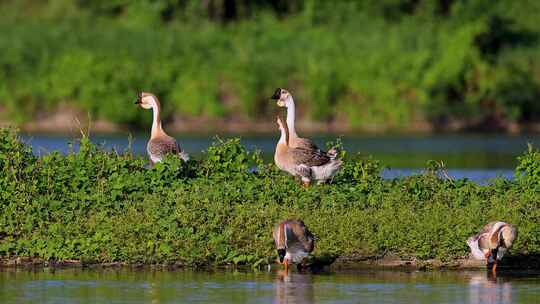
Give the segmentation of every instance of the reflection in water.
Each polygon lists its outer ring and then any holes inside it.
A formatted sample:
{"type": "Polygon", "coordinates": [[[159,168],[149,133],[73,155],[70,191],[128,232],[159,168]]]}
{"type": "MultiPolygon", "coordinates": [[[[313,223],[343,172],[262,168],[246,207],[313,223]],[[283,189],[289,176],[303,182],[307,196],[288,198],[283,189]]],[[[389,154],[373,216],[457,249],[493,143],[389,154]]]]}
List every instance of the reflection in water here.
{"type": "Polygon", "coordinates": [[[469,283],[470,303],[473,304],[496,303],[513,303],[512,298],[512,283],[504,281],[488,273],[476,273],[471,276],[469,283]]]}
{"type": "Polygon", "coordinates": [[[279,270],[275,282],[275,292],[274,303],[278,304],[289,303],[313,303],[315,299],[313,283],[313,277],[311,274],[291,273],[287,274],[284,270],[279,270]]]}
{"type": "Polygon", "coordinates": [[[392,303],[450,303],[454,304],[469,303],[477,304],[484,303],[537,303],[540,292],[540,276],[537,272],[496,278],[487,277],[485,272],[410,272],[367,270],[350,272],[307,274],[292,272],[287,276],[282,272],[275,273],[230,271],[168,271],[146,270],[131,271],[126,269],[96,270],[61,269],[54,272],[41,270],[33,271],[0,269],[0,303],[5,304],[33,303],[78,304],[145,303],[167,304],[178,303],[253,303],[257,304],[276,303],[365,303],[369,304],[392,303]]]}

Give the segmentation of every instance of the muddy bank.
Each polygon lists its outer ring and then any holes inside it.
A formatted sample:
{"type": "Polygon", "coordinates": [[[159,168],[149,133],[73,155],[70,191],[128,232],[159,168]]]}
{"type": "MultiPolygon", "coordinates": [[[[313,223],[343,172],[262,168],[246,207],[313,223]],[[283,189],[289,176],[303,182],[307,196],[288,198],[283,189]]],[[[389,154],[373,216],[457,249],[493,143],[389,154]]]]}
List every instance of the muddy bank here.
{"type": "MultiPolygon", "coordinates": [[[[437,259],[422,260],[412,259],[406,259],[393,255],[387,255],[383,257],[340,257],[336,258],[322,257],[313,257],[307,269],[314,271],[332,271],[336,272],[362,270],[368,269],[409,270],[481,270],[487,268],[486,262],[467,258],[444,261],[437,259]]],[[[125,268],[146,268],[170,270],[186,268],[195,269],[236,268],[251,268],[247,266],[227,264],[223,265],[208,265],[188,266],[181,262],[177,262],[165,264],[152,264],[117,262],[103,263],[86,262],[79,260],[45,260],[41,258],[31,257],[2,257],[0,260],[0,267],[5,268],[125,268]]],[[[540,270],[540,256],[516,255],[504,257],[498,266],[498,270],[540,270]]],[[[277,263],[263,264],[257,268],[280,267],[277,263]]]]}

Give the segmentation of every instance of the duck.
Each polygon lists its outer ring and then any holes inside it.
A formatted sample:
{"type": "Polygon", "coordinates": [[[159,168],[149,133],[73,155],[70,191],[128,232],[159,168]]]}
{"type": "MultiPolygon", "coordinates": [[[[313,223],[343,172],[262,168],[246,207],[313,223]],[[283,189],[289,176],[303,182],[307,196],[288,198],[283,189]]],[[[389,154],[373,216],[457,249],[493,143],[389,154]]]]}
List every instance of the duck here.
{"type": "Polygon", "coordinates": [[[187,162],[189,159],[189,155],[179,147],[177,141],[163,130],[160,115],[161,106],[159,100],[154,94],[145,92],[140,92],[135,103],[142,108],[147,110],[152,109],[153,113],[153,120],[151,132],[151,136],[147,144],[147,153],[149,157],[150,165],[151,166],[161,161],[166,154],[174,154],[179,156],[183,160],[187,162]]]}
{"type": "Polygon", "coordinates": [[[517,230],[513,225],[500,221],[494,221],[485,225],[479,233],[467,239],[467,243],[471,250],[471,253],[474,258],[478,260],[487,260],[488,264],[492,265],[492,271],[494,275],[496,273],[497,263],[502,259],[505,254],[512,246],[513,242],[517,236],[517,230]]]}
{"type": "Polygon", "coordinates": [[[273,237],[277,251],[279,263],[284,265],[285,269],[288,273],[289,265],[294,263],[298,265],[299,269],[305,264],[310,253],[314,250],[315,242],[315,237],[309,230],[302,220],[291,219],[287,219],[280,222],[273,230],[273,237]]]}
{"type": "Polygon", "coordinates": [[[313,180],[320,184],[326,182],[335,175],[343,164],[341,160],[334,159],[330,156],[320,150],[307,149],[298,147],[296,148],[290,146],[289,130],[286,123],[278,115],[277,122],[280,132],[280,138],[276,146],[274,157],[274,161],[277,167],[281,170],[287,172],[292,175],[300,177],[302,182],[305,187],[309,186],[313,180]]]}

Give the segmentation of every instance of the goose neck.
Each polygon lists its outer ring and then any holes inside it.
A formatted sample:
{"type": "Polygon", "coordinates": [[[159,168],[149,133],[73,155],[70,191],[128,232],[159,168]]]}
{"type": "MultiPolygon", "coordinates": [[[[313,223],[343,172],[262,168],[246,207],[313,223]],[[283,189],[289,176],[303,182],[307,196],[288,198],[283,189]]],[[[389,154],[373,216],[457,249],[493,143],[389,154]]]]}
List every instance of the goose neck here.
{"type": "Polygon", "coordinates": [[[293,137],[293,138],[297,137],[296,131],[295,128],[295,104],[293,99],[292,96],[289,96],[287,102],[287,121],[289,136],[293,137]]]}
{"type": "Polygon", "coordinates": [[[160,116],[160,108],[158,104],[154,104],[152,108],[153,112],[153,121],[152,125],[151,136],[152,138],[158,136],[163,132],[162,127],[160,116]]]}

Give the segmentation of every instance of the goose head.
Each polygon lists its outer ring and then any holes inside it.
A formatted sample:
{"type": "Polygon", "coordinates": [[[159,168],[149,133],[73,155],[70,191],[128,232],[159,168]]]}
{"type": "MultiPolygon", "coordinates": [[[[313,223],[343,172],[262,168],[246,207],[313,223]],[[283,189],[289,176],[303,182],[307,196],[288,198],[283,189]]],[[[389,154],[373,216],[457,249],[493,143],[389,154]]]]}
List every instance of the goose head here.
{"type": "Polygon", "coordinates": [[[271,99],[276,100],[277,105],[281,107],[289,107],[293,101],[292,102],[292,97],[290,93],[286,90],[281,88],[277,88],[271,98],[271,99]]]}
{"type": "Polygon", "coordinates": [[[284,259],[286,255],[286,249],[282,248],[278,249],[277,250],[279,261],[281,263],[283,263],[284,259]]]}
{"type": "Polygon", "coordinates": [[[144,109],[151,109],[156,107],[160,104],[156,96],[150,93],[144,92],[138,92],[138,97],[135,103],[144,109]]]}

